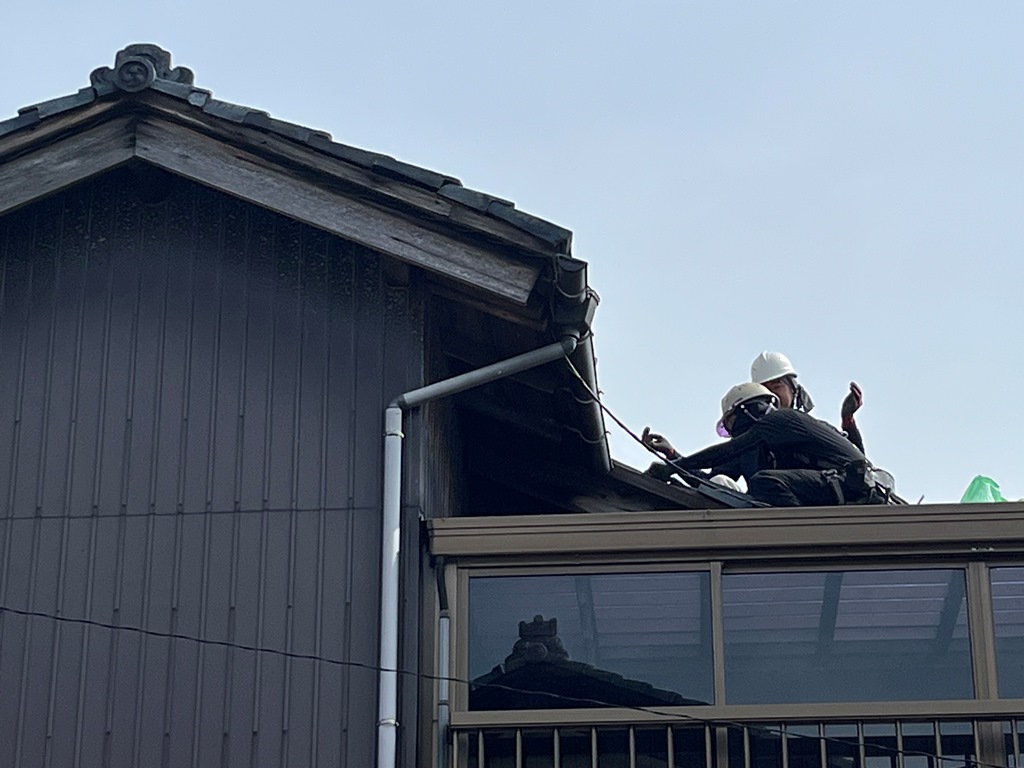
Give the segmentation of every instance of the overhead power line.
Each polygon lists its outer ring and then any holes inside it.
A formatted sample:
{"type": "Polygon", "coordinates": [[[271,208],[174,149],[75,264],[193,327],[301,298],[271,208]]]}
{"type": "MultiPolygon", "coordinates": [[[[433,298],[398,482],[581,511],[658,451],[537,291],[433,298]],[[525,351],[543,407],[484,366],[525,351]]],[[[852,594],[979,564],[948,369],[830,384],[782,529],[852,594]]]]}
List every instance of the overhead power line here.
{"type": "MultiPolygon", "coordinates": [[[[702,717],[688,713],[670,712],[659,708],[620,704],[584,697],[575,697],[544,691],[529,690],[493,683],[479,684],[467,679],[399,669],[388,669],[375,664],[265,647],[225,640],[210,639],[182,633],[168,632],[77,617],[62,616],[47,612],[0,606],[0,618],[4,613],[29,618],[36,618],[114,631],[129,632],[151,637],[182,641],[228,649],[367,670],[374,672],[393,672],[399,675],[433,681],[443,680],[468,686],[485,687],[517,693],[545,697],[561,702],[591,707],[626,709],[640,713],[707,726],[719,726],[749,730],[792,739],[802,739],[835,744],[860,749],[861,742],[830,736],[792,733],[775,726],[702,717]]],[[[870,742],[865,746],[894,755],[923,757],[952,764],[964,764],[964,757],[944,756],[929,752],[903,749],[870,742]]],[[[1001,765],[982,762],[972,758],[969,763],[974,768],[1006,768],[1001,765]]]]}

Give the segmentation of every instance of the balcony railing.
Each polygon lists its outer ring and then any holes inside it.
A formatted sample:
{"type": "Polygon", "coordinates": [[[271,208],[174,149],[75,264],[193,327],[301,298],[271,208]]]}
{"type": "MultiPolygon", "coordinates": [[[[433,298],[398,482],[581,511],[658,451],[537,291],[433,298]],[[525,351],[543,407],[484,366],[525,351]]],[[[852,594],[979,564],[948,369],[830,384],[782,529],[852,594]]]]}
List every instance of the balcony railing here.
{"type": "Polygon", "coordinates": [[[458,726],[451,730],[450,765],[454,768],[1019,768],[1024,737],[1024,720],[1008,719],[995,720],[934,719],[750,723],[671,722],[661,725],[649,722],[590,725],[569,721],[542,726],[458,726]]]}
{"type": "Polygon", "coordinates": [[[431,521],[431,553],[446,557],[446,585],[452,599],[452,670],[463,683],[452,686],[450,727],[441,739],[444,768],[957,768],[1023,768],[1024,686],[1020,673],[1024,652],[1024,504],[742,511],[731,510],[448,519],[431,521]],[[515,649],[539,644],[550,653],[529,658],[515,649]],[[632,701],[640,682],[655,687],[643,702],[632,701]],[[480,696],[524,689],[534,697],[480,696]],[[590,688],[569,685],[573,672],[590,688]]]}

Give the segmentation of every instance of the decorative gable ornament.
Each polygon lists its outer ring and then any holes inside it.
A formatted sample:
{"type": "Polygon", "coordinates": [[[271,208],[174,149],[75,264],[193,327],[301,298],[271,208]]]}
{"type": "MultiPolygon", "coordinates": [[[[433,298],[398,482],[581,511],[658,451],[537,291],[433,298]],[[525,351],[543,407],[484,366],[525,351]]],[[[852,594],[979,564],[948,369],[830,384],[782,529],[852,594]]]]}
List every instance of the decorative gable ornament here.
{"type": "Polygon", "coordinates": [[[104,67],[98,68],[91,73],[90,80],[92,86],[98,89],[112,85],[121,90],[131,93],[139,92],[151,86],[157,79],[191,87],[194,82],[194,73],[186,67],[171,67],[171,53],[153,44],[132,44],[116,53],[114,68],[104,67]]]}

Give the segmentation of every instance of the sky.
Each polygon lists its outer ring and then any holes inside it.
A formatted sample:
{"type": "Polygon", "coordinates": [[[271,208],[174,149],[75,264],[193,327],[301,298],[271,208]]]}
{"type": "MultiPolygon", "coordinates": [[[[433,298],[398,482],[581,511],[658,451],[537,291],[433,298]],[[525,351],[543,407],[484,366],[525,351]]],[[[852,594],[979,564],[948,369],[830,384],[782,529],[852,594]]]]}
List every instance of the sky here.
{"type": "MultiPolygon", "coordinates": [[[[133,42],[157,43],[216,97],[331,133],[336,140],[455,176],[470,188],[515,201],[517,207],[573,230],[573,255],[589,263],[589,282],[602,297],[594,327],[599,381],[605,405],[636,432],[651,425],[685,454],[714,442],[721,397],[729,387],[748,378],[750,361],[763,349],[786,353],[817,405],[813,414],[838,425],[840,403],[851,380],[863,387],[865,403],[858,417],[869,458],[895,475],[899,494],[913,502],[957,502],[975,475],[992,477],[1009,500],[1024,497],[1022,354],[1024,255],[1024,5],[1016,0],[976,3],[925,1],[630,2],[395,2],[181,3],[120,7],[43,0],[5,7],[0,64],[0,119],[15,116],[19,107],[78,91],[94,68],[113,65],[116,51],[133,42]]],[[[646,468],[650,455],[608,419],[613,459],[646,468]]]]}

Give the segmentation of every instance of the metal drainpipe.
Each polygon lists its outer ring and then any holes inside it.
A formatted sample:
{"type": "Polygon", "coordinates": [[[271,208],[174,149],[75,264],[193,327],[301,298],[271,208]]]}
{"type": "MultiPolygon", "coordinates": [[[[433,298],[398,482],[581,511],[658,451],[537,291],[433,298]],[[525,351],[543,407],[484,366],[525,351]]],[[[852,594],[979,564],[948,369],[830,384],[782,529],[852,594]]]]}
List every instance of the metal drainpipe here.
{"type": "Polygon", "coordinates": [[[448,609],[440,611],[439,626],[439,665],[438,674],[439,678],[437,736],[437,744],[438,768],[447,768],[447,734],[450,721],[449,686],[450,664],[449,666],[450,616],[448,609]]]}
{"type": "Polygon", "coordinates": [[[399,562],[401,527],[402,419],[404,410],[502,378],[572,354],[579,342],[579,336],[570,334],[563,337],[561,341],[403,394],[395,398],[385,410],[384,478],[381,565],[381,616],[380,620],[378,741],[377,768],[395,768],[397,757],[397,692],[399,593],[399,562]]]}
{"type": "Polygon", "coordinates": [[[449,701],[450,687],[450,615],[447,588],[445,580],[445,560],[440,556],[436,564],[438,599],[439,604],[437,673],[438,677],[438,694],[436,736],[437,768],[447,768],[448,752],[446,738],[450,721],[450,705],[449,701]]]}

